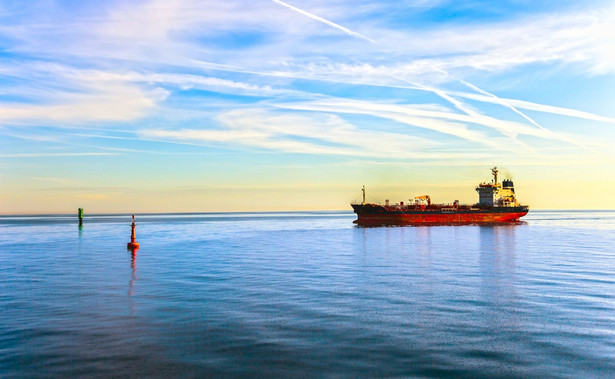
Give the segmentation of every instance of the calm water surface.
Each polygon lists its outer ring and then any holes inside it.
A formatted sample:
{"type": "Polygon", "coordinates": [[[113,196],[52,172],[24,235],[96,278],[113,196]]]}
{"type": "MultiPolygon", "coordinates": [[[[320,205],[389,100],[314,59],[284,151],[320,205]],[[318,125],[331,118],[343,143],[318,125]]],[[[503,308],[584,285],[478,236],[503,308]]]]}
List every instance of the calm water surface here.
{"type": "Polygon", "coordinates": [[[503,226],[446,226],[361,228],[354,225],[351,212],[155,215],[138,215],[137,238],[142,248],[134,255],[125,249],[130,236],[130,215],[86,216],[83,228],[79,229],[74,216],[0,217],[0,377],[65,376],[182,377],[391,377],[614,377],[615,369],[615,212],[530,212],[522,224],[503,226]]]}

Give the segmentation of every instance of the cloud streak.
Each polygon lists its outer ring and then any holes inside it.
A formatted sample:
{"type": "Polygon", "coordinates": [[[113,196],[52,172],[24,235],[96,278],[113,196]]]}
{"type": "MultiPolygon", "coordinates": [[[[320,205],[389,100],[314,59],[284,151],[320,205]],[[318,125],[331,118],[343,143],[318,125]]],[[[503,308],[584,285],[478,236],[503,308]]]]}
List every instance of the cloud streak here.
{"type": "Polygon", "coordinates": [[[501,136],[516,141],[516,135],[527,135],[550,139],[554,138],[551,133],[535,129],[520,123],[505,121],[475,113],[467,114],[460,114],[456,112],[426,109],[407,104],[392,104],[334,99],[318,101],[299,103],[289,103],[278,106],[288,109],[359,114],[364,114],[391,120],[414,127],[426,129],[456,137],[471,142],[476,145],[489,147],[494,149],[518,152],[520,147],[527,147],[522,144],[512,145],[501,136]],[[486,133],[470,129],[469,125],[479,125],[496,130],[500,133],[499,137],[490,136],[486,133]]]}
{"type": "MultiPolygon", "coordinates": [[[[364,18],[369,12],[353,9],[350,2],[306,6],[330,17],[322,17],[281,0],[247,6],[240,1],[187,2],[169,5],[159,0],[137,4],[126,3],[105,13],[87,11],[91,25],[78,18],[43,24],[16,22],[0,28],[0,34],[14,42],[15,56],[0,64],[0,71],[11,78],[0,91],[8,96],[0,97],[0,121],[14,125],[84,125],[91,122],[119,123],[143,130],[158,130],[160,135],[189,130],[202,132],[197,140],[251,146],[249,138],[261,141],[259,147],[291,152],[319,152],[356,157],[363,151],[369,156],[382,156],[384,150],[371,151],[364,142],[348,146],[346,141],[361,141],[367,131],[396,147],[381,131],[399,123],[407,127],[403,133],[395,133],[394,138],[408,137],[427,145],[443,135],[450,136],[456,149],[463,142],[490,150],[505,144],[506,151],[521,152],[544,148],[546,141],[580,145],[573,136],[561,134],[554,123],[533,118],[520,110],[529,110],[595,122],[613,123],[613,118],[578,110],[515,99],[502,98],[474,83],[482,75],[506,75],[506,70],[530,64],[556,62],[594,67],[603,56],[612,17],[598,12],[582,12],[469,25],[443,23],[437,28],[408,24],[400,28],[364,18]],[[280,110],[314,113],[306,118],[336,117],[339,122],[356,127],[345,135],[338,128],[329,140],[314,144],[302,140],[315,137],[314,132],[293,135],[247,127],[215,130],[215,126],[229,126],[232,116],[245,109],[267,109],[256,120],[271,119],[280,110]],[[341,41],[323,31],[322,24],[370,45],[341,41]],[[365,32],[361,34],[328,18],[339,18],[365,32]],[[378,121],[373,125],[352,120],[358,115],[378,121]],[[427,113],[423,106],[439,105],[443,111],[427,113]],[[288,19],[288,9],[305,17],[288,19]],[[491,109],[490,104],[501,105],[506,112],[491,109]],[[378,53],[359,45],[378,46],[378,53]],[[282,134],[285,143],[273,141],[282,134]],[[376,41],[390,41],[387,47],[376,41]],[[161,127],[143,124],[153,121],[161,127]]],[[[602,72],[608,72],[613,59],[602,59],[602,72]]],[[[388,4],[374,3],[370,9],[376,14],[388,4]]]]}
{"type": "Polygon", "coordinates": [[[302,9],[298,8],[280,0],[271,0],[275,3],[290,9],[296,12],[334,28],[340,30],[348,35],[364,40],[371,43],[379,45],[379,43],[372,39],[360,33],[351,30],[345,27],[321,17],[315,15],[302,9]]]}
{"type": "Polygon", "coordinates": [[[0,154],[0,158],[42,158],[65,157],[93,156],[104,156],[121,155],[116,153],[72,153],[65,152],[61,153],[26,153],[4,154],[0,154]]]}
{"type": "Polygon", "coordinates": [[[409,159],[446,159],[463,156],[465,153],[440,151],[442,145],[436,141],[400,133],[362,130],[338,117],[325,114],[297,115],[287,112],[272,112],[259,109],[244,109],[225,113],[219,118],[225,129],[183,129],[177,130],[147,129],[140,132],[141,137],[186,141],[231,143],[292,153],[336,155],[358,157],[409,159]]]}
{"type": "Polygon", "coordinates": [[[569,108],[553,106],[516,99],[503,98],[494,98],[490,96],[484,96],[462,92],[452,92],[452,95],[478,101],[488,103],[499,103],[501,100],[518,108],[569,117],[593,121],[615,124],[615,118],[607,117],[591,113],[569,108]]]}

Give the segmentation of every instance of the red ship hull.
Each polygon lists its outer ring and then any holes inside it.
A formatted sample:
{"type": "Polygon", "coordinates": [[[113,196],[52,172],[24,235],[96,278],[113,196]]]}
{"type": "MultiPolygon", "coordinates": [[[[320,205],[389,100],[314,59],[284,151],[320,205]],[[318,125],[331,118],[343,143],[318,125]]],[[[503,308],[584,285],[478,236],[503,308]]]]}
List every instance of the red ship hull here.
{"type": "Polygon", "coordinates": [[[358,217],[355,223],[362,225],[388,225],[453,224],[492,223],[504,223],[517,222],[522,217],[527,214],[529,209],[527,206],[509,207],[475,208],[471,209],[467,207],[455,208],[445,208],[434,206],[422,210],[418,209],[408,210],[392,210],[380,205],[370,204],[352,204],[353,208],[358,217]]]}

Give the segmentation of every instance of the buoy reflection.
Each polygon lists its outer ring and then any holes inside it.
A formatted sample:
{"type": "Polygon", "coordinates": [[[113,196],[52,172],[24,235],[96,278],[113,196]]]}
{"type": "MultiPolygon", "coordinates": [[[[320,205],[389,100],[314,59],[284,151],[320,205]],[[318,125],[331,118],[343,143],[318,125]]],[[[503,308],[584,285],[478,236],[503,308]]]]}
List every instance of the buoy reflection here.
{"type": "Polygon", "coordinates": [[[131,255],[131,266],[132,272],[131,279],[129,283],[129,291],[128,293],[131,297],[134,293],[134,284],[137,279],[136,272],[136,263],[137,249],[134,249],[130,251],[131,255]]]}

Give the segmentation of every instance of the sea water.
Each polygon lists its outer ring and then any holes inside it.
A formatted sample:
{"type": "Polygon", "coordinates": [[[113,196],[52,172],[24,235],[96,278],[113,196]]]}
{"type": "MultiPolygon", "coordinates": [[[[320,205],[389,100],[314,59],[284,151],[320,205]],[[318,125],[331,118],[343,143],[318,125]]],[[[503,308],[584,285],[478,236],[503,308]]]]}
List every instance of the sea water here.
{"type": "Polygon", "coordinates": [[[137,215],[137,240],[142,247],[134,254],[125,249],[130,237],[130,215],[86,215],[81,229],[75,216],[0,216],[0,377],[155,377],[424,377],[443,376],[474,377],[615,377],[615,211],[531,211],[520,224],[365,228],[355,226],[352,212],[242,213],[137,215]]]}

